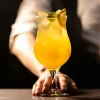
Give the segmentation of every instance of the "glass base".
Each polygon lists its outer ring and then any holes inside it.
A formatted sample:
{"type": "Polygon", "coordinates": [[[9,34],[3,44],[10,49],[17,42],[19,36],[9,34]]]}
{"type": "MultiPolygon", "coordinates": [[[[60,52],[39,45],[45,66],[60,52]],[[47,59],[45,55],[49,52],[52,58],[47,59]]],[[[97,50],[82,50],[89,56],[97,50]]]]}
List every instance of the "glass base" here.
{"type": "Polygon", "coordinates": [[[46,94],[40,94],[41,97],[68,97],[70,95],[67,93],[63,93],[59,90],[61,89],[55,90],[56,89],[52,89],[46,94]]]}

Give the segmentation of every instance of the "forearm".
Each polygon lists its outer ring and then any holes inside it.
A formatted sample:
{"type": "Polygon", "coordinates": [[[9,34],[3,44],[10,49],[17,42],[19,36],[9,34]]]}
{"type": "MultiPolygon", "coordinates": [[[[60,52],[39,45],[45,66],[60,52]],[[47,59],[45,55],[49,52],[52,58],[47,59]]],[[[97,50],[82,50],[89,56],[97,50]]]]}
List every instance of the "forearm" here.
{"type": "Polygon", "coordinates": [[[11,50],[11,53],[15,55],[21,62],[24,66],[34,74],[39,77],[45,70],[45,67],[37,61],[37,60],[34,54],[34,45],[35,39],[31,33],[24,33],[22,34],[21,34],[15,37],[15,40],[11,50]]]}
{"type": "Polygon", "coordinates": [[[48,12],[52,10],[51,9],[52,0],[22,0],[22,3],[20,5],[16,19],[15,23],[12,26],[12,28],[10,36],[9,47],[11,51],[11,53],[15,55],[22,63],[24,66],[37,76],[40,76],[41,74],[44,70],[45,69],[44,66],[39,63],[35,57],[34,52],[34,43],[35,39],[32,34],[30,34],[31,32],[35,33],[35,31],[34,31],[36,28],[36,23],[34,19],[36,15],[37,12],[40,11],[44,11],[48,12]]]}

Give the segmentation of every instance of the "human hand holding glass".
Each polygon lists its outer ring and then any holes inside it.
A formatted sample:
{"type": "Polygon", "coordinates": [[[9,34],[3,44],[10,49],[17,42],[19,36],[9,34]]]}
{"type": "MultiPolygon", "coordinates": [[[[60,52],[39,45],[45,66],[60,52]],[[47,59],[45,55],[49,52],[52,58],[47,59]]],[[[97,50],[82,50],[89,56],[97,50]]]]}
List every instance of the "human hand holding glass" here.
{"type": "Polygon", "coordinates": [[[58,88],[57,83],[57,79],[56,77],[59,70],[62,65],[67,61],[68,61],[69,58],[71,53],[71,46],[69,38],[67,33],[66,24],[67,17],[66,16],[66,10],[64,9],[60,10],[55,11],[57,12],[52,12],[48,14],[49,13],[43,12],[38,12],[38,15],[36,19],[38,28],[36,39],[34,47],[34,52],[37,59],[41,64],[45,65],[48,70],[50,71],[52,79],[52,83],[50,91],[48,94],[48,96],[63,96],[67,94],[62,93],[58,88]]]}

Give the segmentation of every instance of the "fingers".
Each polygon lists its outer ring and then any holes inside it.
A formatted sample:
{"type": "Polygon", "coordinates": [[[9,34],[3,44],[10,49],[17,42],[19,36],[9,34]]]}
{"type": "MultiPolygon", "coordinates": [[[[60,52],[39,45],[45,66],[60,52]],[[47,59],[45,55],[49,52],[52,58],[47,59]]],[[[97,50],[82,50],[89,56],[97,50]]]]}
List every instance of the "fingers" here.
{"type": "MultiPolygon", "coordinates": [[[[38,95],[42,93],[44,93],[48,91],[52,82],[51,76],[49,74],[47,77],[46,75],[43,79],[42,75],[33,86],[32,90],[32,94],[34,95],[38,95]]],[[[67,90],[67,89],[71,91],[69,92],[74,92],[72,93],[78,92],[77,86],[75,82],[70,78],[66,75],[64,74],[58,73],[57,77],[58,79],[57,80],[60,85],[60,88],[62,92],[68,91],[67,90]]]]}
{"type": "Polygon", "coordinates": [[[34,84],[32,88],[32,95],[35,95],[36,88],[36,84],[34,84]]]}
{"type": "Polygon", "coordinates": [[[69,85],[73,86],[72,87],[76,89],[77,87],[76,83],[70,78],[69,83],[69,85]]]}
{"type": "Polygon", "coordinates": [[[68,86],[70,91],[74,93],[79,91],[78,90],[76,83],[70,78],[69,81],[69,85],[68,86]]]}
{"type": "Polygon", "coordinates": [[[49,90],[50,86],[52,79],[51,81],[51,76],[50,76],[46,77],[46,78],[44,82],[42,92],[47,92],[49,90]]]}
{"type": "Polygon", "coordinates": [[[39,80],[33,85],[32,94],[35,95],[40,95],[38,94],[42,93],[43,81],[44,80],[39,80]]]}
{"type": "Polygon", "coordinates": [[[63,91],[63,92],[67,90],[68,83],[69,81],[69,77],[66,75],[62,74],[61,73],[58,77],[59,82],[61,91],[63,91]]]}
{"type": "Polygon", "coordinates": [[[32,91],[32,95],[39,95],[40,94],[48,91],[50,87],[51,81],[51,76],[49,76],[41,80],[39,78],[37,81],[33,86],[32,91]]]}
{"type": "Polygon", "coordinates": [[[74,93],[79,91],[78,90],[76,83],[68,76],[64,74],[60,74],[62,73],[58,74],[58,78],[60,86],[61,91],[63,92],[67,91],[67,88],[70,92],[74,93]]]}

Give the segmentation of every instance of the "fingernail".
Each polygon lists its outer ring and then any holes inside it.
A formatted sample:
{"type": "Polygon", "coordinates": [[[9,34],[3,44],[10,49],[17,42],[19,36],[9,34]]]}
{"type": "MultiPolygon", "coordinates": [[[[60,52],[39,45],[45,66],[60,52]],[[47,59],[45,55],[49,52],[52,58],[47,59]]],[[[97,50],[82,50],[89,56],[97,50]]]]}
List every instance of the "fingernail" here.
{"type": "Polygon", "coordinates": [[[74,83],[72,83],[73,87],[76,89],[77,89],[77,85],[74,83]]]}
{"type": "Polygon", "coordinates": [[[67,87],[63,87],[60,89],[64,92],[67,91],[67,87]]]}
{"type": "Polygon", "coordinates": [[[35,92],[32,92],[32,95],[35,95],[35,92]]]}
{"type": "Polygon", "coordinates": [[[36,90],[32,89],[32,95],[35,95],[35,91],[36,90]]]}
{"type": "Polygon", "coordinates": [[[39,95],[39,90],[36,90],[35,95],[39,95]]]}

